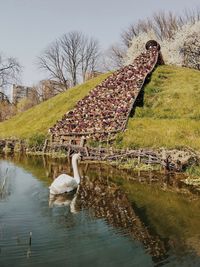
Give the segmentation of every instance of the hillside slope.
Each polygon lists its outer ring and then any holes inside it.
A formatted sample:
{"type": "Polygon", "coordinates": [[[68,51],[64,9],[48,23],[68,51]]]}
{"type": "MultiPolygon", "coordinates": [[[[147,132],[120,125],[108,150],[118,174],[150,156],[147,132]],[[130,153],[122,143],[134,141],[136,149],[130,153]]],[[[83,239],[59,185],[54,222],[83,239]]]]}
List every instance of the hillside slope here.
{"type": "MultiPolygon", "coordinates": [[[[154,72],[151,77],[151,81],[145,86],[144,103],[144,107],[137,107],[133,118],[129,118],[128,127],[125,132],[118,135],[115,143],[116,147],[128,147],[132,148],[145,147],[152,147],[157,148],[161,147],[174,148],[179,148],[187,146],[200,151],[200,72],[190,69],[171,66],[159,66],[154,72]]],[[[93,88],[110,74],[104,74],[84,84],[71,89],[23,113],[18,115],[7,121],[0,124],[0,138],[11,137],[28,138],[37,133],[47,134],[48,129],[69,110],[72,109],[76,102],[81,99],[93,88]]]]}
{"type": "Polygon", "coordinates": [[[156,69],[152,75],[151,80],[145,87],[144,99],[144,103],[143,107],[136,107],[135,116],[129,119],[128,128],[124,134],[119,135],[116,144],[119,147],[130,147],[134,148],[139,147],[152,147],[157,148],[161,147],[174,148],[179,148],[187,146],[200,151],[200,72],[192,69],[183,68],[171,66],[161,66],[156,69]]]}
{"type": "Polygon", "coordinates": [[[76,103],[86,95],[87,95],[89,91],[110,75],[108,74],[103,74],[94,79],[90,80],[83,84],[70,89],[69,90],[54,97],[30,109],[23,113],[17,115],[7,121],[0,123],[0,138],[6,138],[11,137],[22,138],[22,139],[30,137],[37,133],[47,134],[49,128],[68,111],[73,108],[76,103]]]}

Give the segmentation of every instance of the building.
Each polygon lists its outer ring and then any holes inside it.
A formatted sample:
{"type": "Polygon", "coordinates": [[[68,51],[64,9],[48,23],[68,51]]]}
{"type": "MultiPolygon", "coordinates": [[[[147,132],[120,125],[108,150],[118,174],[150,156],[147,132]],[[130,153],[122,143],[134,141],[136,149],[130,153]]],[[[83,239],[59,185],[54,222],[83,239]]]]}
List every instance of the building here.
{"type": "Polygon", "coordinates": [[[39,88],[40,86],[40,94],[43,101],[44,101],[64,91],[66,91],[66,87],[58,82],[53,80],[42,80],[40,83],[39,88]]]}
{"type": "Polygon", "coordinates": [[[13,84],[12,98],[12,102],[15,104],[19,102],[21,99],[26,98],[31,98],[31,97],[33,93],[33,89],[34,91],[33,87],[24,86],[20,85],[13,84]]]}

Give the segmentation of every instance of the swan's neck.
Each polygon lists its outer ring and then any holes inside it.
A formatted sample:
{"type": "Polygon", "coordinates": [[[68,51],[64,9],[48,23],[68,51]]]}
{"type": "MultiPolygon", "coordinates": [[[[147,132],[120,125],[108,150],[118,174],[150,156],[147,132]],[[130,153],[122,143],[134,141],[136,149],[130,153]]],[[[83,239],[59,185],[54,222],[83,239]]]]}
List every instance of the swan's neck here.
{"type": "Polygon", "coordinates": [[[76,181],[78,185],[80,182],[80,177],[78,169],[77,160],[73,159],[75,160],[72,159],[72,163],[73,171],[74,178],[76,181]]]}

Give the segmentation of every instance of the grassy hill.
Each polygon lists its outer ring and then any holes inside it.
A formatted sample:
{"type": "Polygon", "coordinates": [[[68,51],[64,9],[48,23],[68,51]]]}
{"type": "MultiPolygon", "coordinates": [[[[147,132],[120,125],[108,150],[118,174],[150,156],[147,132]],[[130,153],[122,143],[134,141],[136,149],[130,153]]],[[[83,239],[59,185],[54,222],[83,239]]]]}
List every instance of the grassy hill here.
{"type": "MultiPolygon", "coordinates": [[[[144,102],[144,106],[136,108],[135,116],[129,119],[128,128],[125,132],[118,135],[115,145],[118,147],[129,147],[133,148],[142,147],[152,147],[156,148],[160,147],[177,148],[188,146],[196,150],[200,150],[200,72],[195,70],[171,66],[161,66],[156,69],[152,75],[151,80],[145,87],[144,102]]],[[[21,114],[20,114],[5,122],[0,123],[0,138],[11,137],[28,138],[37,133],[47,134],[48,128],[52,126],[57,120],[61,118],[64,113],[73,108],[76,102],[82,98],[94,87],[110,74],[104,74],[84,84],[71,89],[21,114]]]]}
{"type": "Polygon", "coordinates": [[[29,138],[34,135],[39,133],[42,134],[47,134],[49,128],[69,110],[71,110],[78,101],[88,94],[88,92],[106,78],[110,74],[103,74],[98,77],[91,80],[83,84],[70,89],[65,92],[58,95],[30,109],[23,113],[17,115],[7,121],[0,123],[0,138],[4,138],[13,137],[25,139],[29,138]]]}
{"type": "Polygon", "coordinates": [[[185,68],[170,66],[161,66],[156,69],[152,75],[151,80],[145,87],[144,102],[144,106],[136,108],[135,115],[134,117],[129,119],[128,128],[124,134],[119,134],[116,143],[117,147],[130,147],[134,148],[139,147],[152,147],[157,148],[161,147],[174,148],[190,147],[196,150],[200,150],[200,71],[185,68]]]}

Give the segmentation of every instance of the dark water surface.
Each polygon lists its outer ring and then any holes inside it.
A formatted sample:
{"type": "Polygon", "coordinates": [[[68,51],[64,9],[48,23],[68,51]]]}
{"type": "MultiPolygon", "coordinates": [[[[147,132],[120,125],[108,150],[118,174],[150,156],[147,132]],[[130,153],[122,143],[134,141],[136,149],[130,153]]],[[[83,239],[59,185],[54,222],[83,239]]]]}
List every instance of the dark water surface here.
{"type": "Polygon", "coordinates": [[[185,189],[181,188],[176,176],[167,176],[150,172],[144,173],[131,174],[106,165],[81,163],[80,170],[83,178],[78,192],[49,199],[49,192],[48,188],[54,177],[63,172],[72,173],[70,165],[66,160],[56,160],[39,157],[15,157],[0,159],[0,267],[15,266],[96,266],[128,266],[200,266],[200,197],[191,194],[185,189]],[[30,243],[30,231],[33,235],[30,243]]]}

